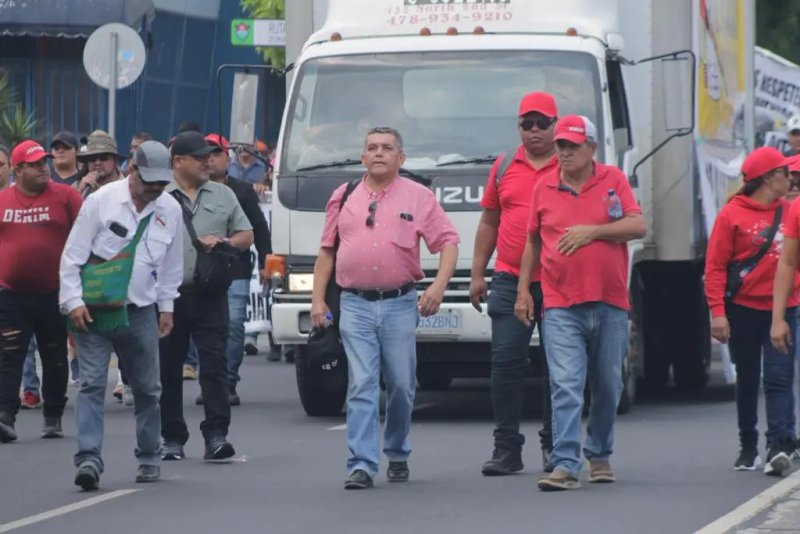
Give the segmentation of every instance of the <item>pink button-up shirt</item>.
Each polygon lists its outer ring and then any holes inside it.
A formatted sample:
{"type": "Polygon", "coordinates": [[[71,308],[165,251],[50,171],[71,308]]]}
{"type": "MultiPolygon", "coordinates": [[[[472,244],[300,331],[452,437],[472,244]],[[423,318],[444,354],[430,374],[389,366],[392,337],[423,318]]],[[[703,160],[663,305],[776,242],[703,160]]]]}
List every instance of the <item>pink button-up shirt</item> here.
{"type": "Polygon", "coordinates": [[[321,241],[321,247],[334,247],[338,227],[340,243],[336,259],[336,281],[341,287],[359,289],[396,289],[409,282],[420,280],[424,277],[420,264],[419,240],[421,236],[432,254],[438,253],[448,244],[459,244],[459,237],[457,231],[430,190],[406,178],[399,177],[383,192],[371,192],[362,181],[349,196],[340,212],[340,205],[347,183],[340,186],[333,194],[326,207],[326,220],[321,241]],[[374,217],[375,223],[371,228],[365,222],[370,214],[369,207],[372,202],[378,202],[374,217]]]}

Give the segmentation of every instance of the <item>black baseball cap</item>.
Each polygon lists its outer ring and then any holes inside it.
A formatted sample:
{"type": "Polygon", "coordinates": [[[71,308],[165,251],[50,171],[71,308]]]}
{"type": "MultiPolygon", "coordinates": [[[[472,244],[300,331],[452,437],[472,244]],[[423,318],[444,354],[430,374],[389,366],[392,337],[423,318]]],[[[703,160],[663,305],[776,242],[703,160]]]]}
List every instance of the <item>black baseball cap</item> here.
{"type": "Polygon", "coordinates": [[[194,131],[187,131],[176,135],[171,145],[171,156],[181,156],[185,155],[192,156],[205,156],[216,150],[217,147],[209,146],[201,133],[194,131]]]}
{"type": "Polygon", "coordinates": [[[69,131],[61,131],[56,134],[51,141],[50,146],[51,150],[56,143],[60,143],[74,149],[78,150],[80,146],[78,140],[77,136],[73,133],[69,131]]]}

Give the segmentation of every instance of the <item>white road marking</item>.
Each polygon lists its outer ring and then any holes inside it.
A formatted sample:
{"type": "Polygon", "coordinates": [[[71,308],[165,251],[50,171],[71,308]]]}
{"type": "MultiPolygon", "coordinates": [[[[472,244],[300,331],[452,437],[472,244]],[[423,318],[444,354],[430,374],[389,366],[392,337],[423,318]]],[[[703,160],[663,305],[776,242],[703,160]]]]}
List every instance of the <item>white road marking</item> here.
{"type": "Polygon", "coordinates": [[[427,408],[433,407],[437,405],[436,403],[423,403],[415,406],[413,411],[415,412],[423,410],[427,408]]]}
{"type": "Polygon", "coordinates": [[[63,515],[79,510],[139,491],[138,489],[127,489],[123,490],[118,490],[57,508],[38,514],[4,524],[0,524],[0,533],[8,532],[63,515]]]}
{"type": "Polygon", "coordinates": [[[346,430],[347,428],[347,423],[331,427],[326,430],[332,431],[333,430],[339,431],[337,430],[346,430]]]}
{"type": "Polygon", "coordinates": [[[719,534],[726,533],[754,517],[796,489],[800,486],[800,471],[797,471],[754,497],[708,525],[695,532],[695,534],[719,534]]]}

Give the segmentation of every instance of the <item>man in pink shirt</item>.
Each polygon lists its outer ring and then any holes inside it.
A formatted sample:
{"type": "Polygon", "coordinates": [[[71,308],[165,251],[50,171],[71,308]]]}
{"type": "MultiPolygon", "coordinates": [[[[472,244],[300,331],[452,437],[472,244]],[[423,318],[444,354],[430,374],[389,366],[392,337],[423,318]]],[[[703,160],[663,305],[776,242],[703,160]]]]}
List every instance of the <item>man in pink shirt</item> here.
{"type": "Polygon", "coordinates": [[[457,260],[459,236],[430,190],[397,174],[405,160],[401,134],[392,128],[378,127],[368,132],[361,160],[368,173],[341,206],[346,184],[335,190],[326,208],[326,221],[314,273],[311,317],[314,328],[324,327],[329,310],[325,300],[325,293],[335,262],[337,283],[342,289],[339,328],[347,356],[349,375],[347,419],[347,436],[350,455],[345,489],[369,489],[378,471],[380,435],[379,402],[381,369],[386,386],[386,424],[383,450],[389,460],[387,479],[391,482],[406,482],[409,475],[407,460],[411,450],[408,439],[414,402],[416,374],[416,329],[419,316],[430,316],[438,311],[457,260]],[[424,277],[420,264],[419,237],[424,239],[431,253],[440,253],[440,266],[434,281],[417,301],[416,282],[424,277]]]}

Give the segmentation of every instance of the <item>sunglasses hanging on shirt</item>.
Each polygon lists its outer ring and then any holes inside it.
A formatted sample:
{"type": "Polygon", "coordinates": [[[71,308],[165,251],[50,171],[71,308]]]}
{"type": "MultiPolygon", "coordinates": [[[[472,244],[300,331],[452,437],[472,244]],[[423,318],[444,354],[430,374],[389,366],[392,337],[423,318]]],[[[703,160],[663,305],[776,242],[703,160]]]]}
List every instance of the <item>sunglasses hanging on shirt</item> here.
{"type": "Polygon", "coordinates": [[[378,205],[378,201],[374,201],[369,204],[368,211],[369,209],[369,214],[366,220],[366,226],[373,229],[375,222],[375,215],[378,205]]]}

